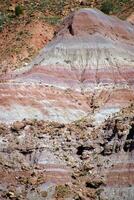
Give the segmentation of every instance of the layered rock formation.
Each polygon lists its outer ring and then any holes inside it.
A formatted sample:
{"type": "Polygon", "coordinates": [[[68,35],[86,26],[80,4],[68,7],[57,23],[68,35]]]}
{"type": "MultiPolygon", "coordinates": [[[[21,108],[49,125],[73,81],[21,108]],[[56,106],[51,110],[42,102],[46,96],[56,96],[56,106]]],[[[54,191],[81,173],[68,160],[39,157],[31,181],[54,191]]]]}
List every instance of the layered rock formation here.
{"type": "Polygon", "coordinates": [[[32,118],[45,119],[66,122],[72,121],[78,119],[87,115],[96,113],[97,120],[99,120],[112,112],[115,112],[122,107],[127,105],[134,100],[133,86],[134,82],[134,61],[133,57],[134,49],[134,27],[131,23],[120,20],[114,17],[110,17],[97,10],[88,9],[84,9],[74,13],[73,13],[63,21],[63,23],[57,32],[55,37],[51,43],[44,49],[40,53],[34,61],[28,67],[23,69],[18,72],[16,71],[1,78],[2,83],[0,86],[1,94],[0,99],[1,103],[0,110],[1,111],[0,120],[4,122],[11,122],[19,119],[20,120],[24,118],[32,118]],[[2,82],[6,80],[6,84],[2,82]]]}
{"type": "Polygon", "coordinates": [[[134,106],[130,106],[122,110],[111,118],[108,119],[98,127],[92,123],[92,119],[84,119],[73,123],[67,124],[33,120],[24,120],[20,122],[16,122],[9,126],[0,123],[0,199],[4,200],[7,199],[32,200],[36,199],[41,200],[45,199],[48,200],[99,200],[115,200],[119,199],[124,200],[133,200],[134,182],[133,174],[134,162],[133,158],[134,146],[134,106]]]}
{"type": "Polygon", "coordinates": [[[1,77],[0,90],[0,122],[0,143],[0,198],[3,200],[7,199],[48,200],[118,200],[134,200],[133,189],[134,185],[133,170],[134,163],[133,159],[134,141],[134,89],[134,27],[132,23],[108,16],[97,10],[87,9],[83,9],[72,14],[64,20],[62,24],[57,31],[53,40],[46,48],[42,50],[35,60],[27,67],[1,77]]]}

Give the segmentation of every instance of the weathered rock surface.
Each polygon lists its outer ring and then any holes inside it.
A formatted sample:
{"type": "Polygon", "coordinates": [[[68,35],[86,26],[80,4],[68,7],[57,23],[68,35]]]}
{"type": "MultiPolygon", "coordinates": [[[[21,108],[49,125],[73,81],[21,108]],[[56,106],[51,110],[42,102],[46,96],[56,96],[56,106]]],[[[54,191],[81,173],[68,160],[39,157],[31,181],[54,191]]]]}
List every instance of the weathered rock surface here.
{"type": "Polygon", "coordinates": [[[0,123],[0,199],[4,200],[7,199],[31,200],[35,199],[42,200],[44,199],[49,200],[77,200],[81,199],[86,200],[114,200],[118,199],[125,200],[133,200],[134,176],[133,178],[134,164],[133,156],[134,148],[134,118],[134,106],[130,106],[116,114],[97,127],[88,119],[78,121],[73,123],[67,124],[33,120],[24,120],[21,122],[17,122],[17,127],[22,127],[15,129],[16,123],[9,126],[0,123]]]}
{"type": "Polygon", "coordinates": [[[27,67],[17,72],[1,77],[0,91],[0,121],[5,122],[11,122],[19,119],[28,118],[46,119],[55,121],[68,122],[76,120],[89,114],[95,114],[96,119],[99,121],[111,113],[117,111],[122,107],[126,106],[134,101],[134,93],[133,89],[134,83],[134,26],[130,23],[126,21],[122,21],[114,17],[107,16],[97,10],[87,9],[83,9],[72,14],[64,20],[55,37],[51,43],[44,49],[40,53],[34,61],[27,67]],[[2,82],[6,80],[6,84],[2,82]]]}
{"type": "Polygon", "coordinates": [[[55,38],[46,48],[42,50],[37,58],[28,67],[1,77],[0,90],[0,133],[0,199],[39,200],[114,200],[134,200],[134,180],[133,173],[134,162],[133,158],[134,146],[134,65],[134,27],[131,23],[120,20],[116,18],[107,16],[97,10],[88,9],[84,9],[74,13],[66,18],[61,26],[57,31],[55,38]]]}
{"type": "Polygon", "coordinates": [[[127,18],[127,22],[128,21],[134,25],[134,12],[127,18]]]}
{"type": "Polygon", "coordinates": [[[104,142],[105,141],[107,141],[104,146],[104,151],[101,153],[110,160],[106,164],[102,165],[105,166],[106,180],[106,186],[103,193],[102,198],[103,200],[103,197],[107,197],[107,199],[114,199],[112,200],[119,199],[130,200],[134,199],[134,174],[133,176],[134,168],[134,161],[133,157],[134,149],[134,113],[133,106],[128,109],[129,110],[124,110],[119,114],[114,117],[114,123],[110,121],[104,129],[105,131],[106,136],[108,131],[110,134],[111,132],[110,137],[105,136],[104,142]],[[110,147],[108,153],[110,154],[105,154],[105,147],[110,147]],[[131,108],[131,112],[129,112],[130,110],[131,108]]]}

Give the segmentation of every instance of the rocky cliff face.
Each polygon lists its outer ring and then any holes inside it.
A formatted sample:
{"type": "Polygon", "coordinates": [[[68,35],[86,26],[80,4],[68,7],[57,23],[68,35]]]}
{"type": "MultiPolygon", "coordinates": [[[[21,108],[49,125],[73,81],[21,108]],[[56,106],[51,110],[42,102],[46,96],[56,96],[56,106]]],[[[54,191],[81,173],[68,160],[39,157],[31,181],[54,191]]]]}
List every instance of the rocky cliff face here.
{"type": "Polygon", "coordinates": [[[0,92],[0,141],[1,145],[0,154],[0,190],[2,199],[26,199],[30,200],[37,199],[41,200],[44,199],[50,200],[54,199],[75,200],[110,200],[117,199],[134,200],[133,191],[133,169],[134,163],[133,159],[134,137],[134,109],[133,105],[134,99],[134,30],[134,26],[129,22],[120,20],[114,17],[110,17],[97,10],[87,9],[83,9],[72,14],[65,19],[55,34],[53,41],[44,49],[40,53],[28,67],[1,77],[0,92]]]}

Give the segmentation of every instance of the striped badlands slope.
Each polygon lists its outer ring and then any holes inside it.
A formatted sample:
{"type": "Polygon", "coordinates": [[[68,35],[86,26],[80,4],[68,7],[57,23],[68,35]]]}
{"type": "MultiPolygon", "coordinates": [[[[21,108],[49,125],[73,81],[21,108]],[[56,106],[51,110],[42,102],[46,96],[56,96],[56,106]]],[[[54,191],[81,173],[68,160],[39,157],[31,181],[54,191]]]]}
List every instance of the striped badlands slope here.
{"type": "Polygon", "coordinates": [[[120,20],[115,17],[108,16],[97,10],[91,9],[83,9],[73,13],[69,17],[65,18],[63,22],[57,31],[54,38],[47,47],[42,50],[29,66],[1,77],[0,92],[0,121],[8,123],[25,118],[33,118],[51,120],[67,123],[81,118],[90,114],[94,117],[97,122],[101,122],[108,115],[117,111],[122,107],[126,106],[134,101],[134,93],[133,89],[134,85],[134,25],[129,22],[120,20]]]}
{"type": "Polygon", "coordinates": [[[122,21],[114,17],[107,16],[98,10],[88,9],[83,9],[72,14],[66,18],[58,29],[52,42],[44,49],[38,55],[29,66],[2,76],[0,82],[0,122],[8,123],[7,125],[0,123],[0,199],[43,200],[134,200],[134,117],[134,106],[132,105],[134,101],[134,27],[132,20],[126,21],[122,21]],[[116,112],[112,117],[107,117],[111,114],[116,112]],[[68,123],[77,120],[75,123],[68,123]]]}

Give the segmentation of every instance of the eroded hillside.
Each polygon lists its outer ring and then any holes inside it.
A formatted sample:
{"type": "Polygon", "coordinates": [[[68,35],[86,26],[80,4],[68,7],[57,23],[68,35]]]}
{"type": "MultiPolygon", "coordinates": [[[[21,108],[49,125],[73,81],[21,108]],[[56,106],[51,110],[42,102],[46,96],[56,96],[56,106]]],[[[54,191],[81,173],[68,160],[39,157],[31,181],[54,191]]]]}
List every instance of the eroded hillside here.
{"type": "Polygon", "coordinates": [[[31,60],[39,51],[45,45],[51,40],[55,31],[57,24],[67,15],[71,12],[80,8],[87,7],[98,8],[106,13],[115,15],[121,18],[121,19],[125,19],[133,12],[134,4],[133,0],[106,0],[106,4],[104,0],[95,0],[91,1],[85,0],[62,0],[58,1],[44,0],[28,0],[4,0],[6,1],[1,0],[0,3],[0,55],[0,73],[5,73],[8,71],[13,70],[22,66],[27,65],[31,60]]]}
{"type": "MultiPolygon", "coordinates": [[[[114,16],[110,16],[105,14],[99,10],[86,8],[75,11],[73,9],[77,7],[89,7],[89,1],[70,2],[69,7],[65,8],[64,1],[59,2],[53,1],[13,1],[11,6],[8,0],[1,4],[7,18],[4,22],[2,29],[1,47],[6,46],[6,55],[2,47],[2,63],[0,79],[0,200],[7,200],[118,200],[134,200],[134,162],[133,158],[134,146],[134,33],[134,21],[133,14],[125,21],[114,16]],[[64,18],[63,22],[55,29],[57,21],[63,17],[66,12],[70,12],[70,7],[73,12],[64,18]],[[33,60],[32,58],[44,44],[45,46],[33,60]],[[9,50],[8,42],[10,43],[11,53],[9,50]],[[62,6],[55,9],[55,5],[62,6]],[[12,21],[8,21],[12,15],[12,21]],[[15,54],[12,52],[16,49],[15,54]],[[5,9],[6,5],[9,9],[5,9]],[[47,44],[50,39],[52,41],[47,44]]],[[[119,13],[112,5],[117,1],[110,1],[110,7],[104,6],[103,2],[99,1],[93,1],[91,6],[97,6],[107,12],[111,15],[119,13]]],[[[121,9],[128,6],[132,5],[133,1],[122,0],[121,9]]],[[[121,10],[120,14],[126,17],[127,15],[125,11],[121,10]]]]}
{"type": "Polygon", "coordinates": [[[93,123],[92,119],[87,118],[68,124],[34,120],[24,120],[20,122],[16,122],[8,126],[4,124],[0,124],[0,196],[1,200],[12,199],[24,200],[25,199],[32,200],[36,199],[41,200],[45,199],[50,200],[62,200],[60,199],[69,200],[99,200],[97,199],[106,200],[127,199],[131,200],[134,198],[133,193],[133,172],[134,162],[133,158],[134,142],[134,109],[132,104],[131,106],[124,109],[107,120],[99,126],[93,123]]]}

